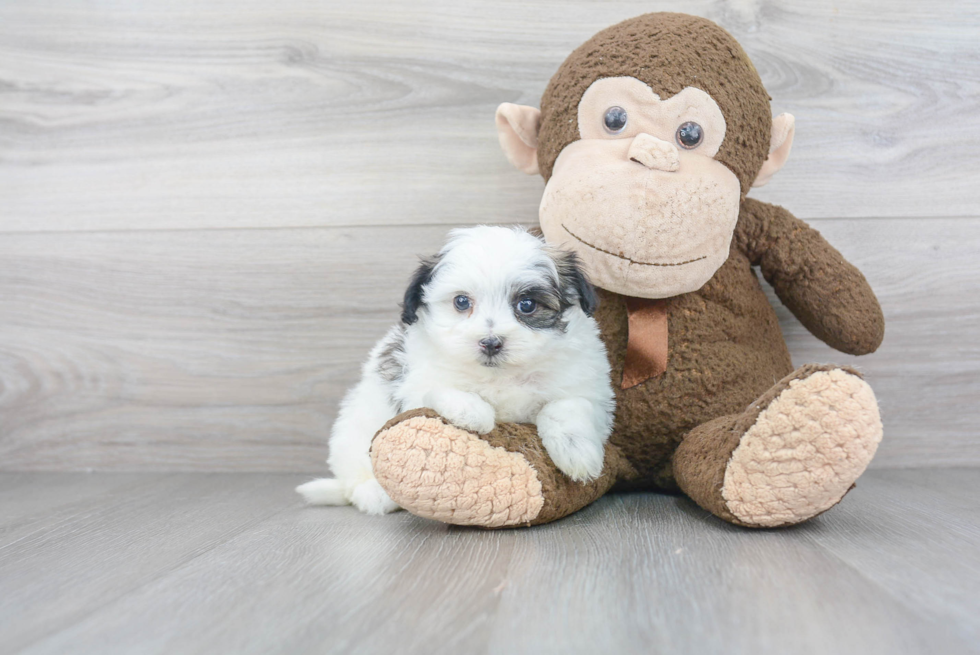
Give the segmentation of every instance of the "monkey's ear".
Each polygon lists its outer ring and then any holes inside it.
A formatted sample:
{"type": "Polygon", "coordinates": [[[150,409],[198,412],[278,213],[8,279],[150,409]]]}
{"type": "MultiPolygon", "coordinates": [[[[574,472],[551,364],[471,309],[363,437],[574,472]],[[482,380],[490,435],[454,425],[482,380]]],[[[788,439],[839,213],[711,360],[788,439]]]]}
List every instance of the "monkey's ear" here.
{"type": "Polygon", "coordinates": [[[752,185],[754,187],[764,186],[782,167],[789,157],[795,132],[795,119],[791,114],[785,113],[773,119],[771,142],[769,155],[752,185]]]}
{"type": "Polygon", "coordinates": [[[508,103],[503,103],[497,108],[495,119],[499,140],[503,150],[508,159],[516,168],[530,175],[535,175],[539,172],[537,156],[538,133],[541,121],[541,111],[533,107],[508,103]]]}

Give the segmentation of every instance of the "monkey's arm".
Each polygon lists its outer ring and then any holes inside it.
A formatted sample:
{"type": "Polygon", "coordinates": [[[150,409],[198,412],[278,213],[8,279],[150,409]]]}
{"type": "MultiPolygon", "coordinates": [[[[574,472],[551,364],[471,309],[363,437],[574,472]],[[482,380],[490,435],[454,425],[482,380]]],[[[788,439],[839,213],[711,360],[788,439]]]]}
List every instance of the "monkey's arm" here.
{"type": "Polygon", "coordinates": [[[758,265],[780,299],[810,332],[832,347],[848,354],[859,355],[875,352],[884,336],[884,318],[879,304],[865,277],[814,229],[781,207],[746,198],[741,207],[737,237],[754,265],[758,265]]]}

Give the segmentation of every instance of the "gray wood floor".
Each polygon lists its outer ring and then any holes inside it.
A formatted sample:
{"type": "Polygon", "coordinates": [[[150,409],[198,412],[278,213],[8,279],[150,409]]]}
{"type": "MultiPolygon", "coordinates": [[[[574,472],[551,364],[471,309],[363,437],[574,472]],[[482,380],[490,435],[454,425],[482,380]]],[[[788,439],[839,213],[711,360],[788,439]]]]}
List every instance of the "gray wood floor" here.
{"type": "Polygon", "coordinates": [[[565,521],[530,529],[489,532],[445,526],[403,513],[368,518],[349,508],[302,508],[291,487],[304,479],[296,474],[0,473],[0,653],[538,653],[713,653],[954,654],[980,651],[980,471],[967,469],[870,471],[839,507],[806,525],[775,531],[749,531],[721,523],[683,498],[645,494],[610,496],[565,521]]]}

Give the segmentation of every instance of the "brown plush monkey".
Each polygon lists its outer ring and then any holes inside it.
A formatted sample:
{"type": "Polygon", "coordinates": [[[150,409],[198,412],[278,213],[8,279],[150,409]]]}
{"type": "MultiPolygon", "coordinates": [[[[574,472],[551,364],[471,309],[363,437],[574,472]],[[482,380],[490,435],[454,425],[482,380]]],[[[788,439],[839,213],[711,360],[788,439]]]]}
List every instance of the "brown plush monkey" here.
{"type": "Polygon", "coordinates": [[[613,488],[681,490],[704,508],[729,522],[756,527],[788,525],[809,519],[838,503],[873,457],[882,432],[875,396],[858,372],[846,367],[807,365],[794,371],[773,310],[753,269],[758,266],[784,304],[820,339],[847,354],[874,352],[882,340],[885,321],[866,279],[814,230],[781,208],[745,198],[751,186],[763,185],[786,162],[795,129],[792,116],[772,118],[768,96],[754,67],[733,37],[709,20],[681,14],[660,13],[638,17],[605,29],[573,52],[554,75],[538,109],[505,104],[498,109],[497,124],[504,152],[519,169],[547,180],[539,218],[546,241],[576,251],[600,289],[601,305],[597,315],[612,366],[618,406],[602,477],[584,485],[572,482],[552,465],[531,425],[502,424],[483,437],[456,428],[431,411],[418,409],[395,418],[376,435],[371,452],[377,478],[396,502],[416,514],[451,523],[496,527],[544,523],[574,512],[613,488]]]}

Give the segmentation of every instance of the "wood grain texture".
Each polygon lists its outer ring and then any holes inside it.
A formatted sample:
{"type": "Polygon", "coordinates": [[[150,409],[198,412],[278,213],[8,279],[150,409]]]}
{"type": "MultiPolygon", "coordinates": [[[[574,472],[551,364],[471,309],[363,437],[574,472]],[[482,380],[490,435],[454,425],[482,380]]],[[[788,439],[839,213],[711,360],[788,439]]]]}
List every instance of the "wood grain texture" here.
{"type": "MultiPolygon", "coordinates": [[[[0,623],[7,632],[1,640],[0,650],[11,653],[50,634],[53,626],[69,625],[110,602],[141,587],[261,521],[282,508],[296,503],[291,488],[275,476],[160,474],[145,476],[135,485],[130,475],[107,483],[116,489],[102,496],[77,496],[71,504],[56,501],[33,530],[0,547],[0,623]]],[[[26,495],[22,489],[0,495],[0,508],[15,504],[26,495]]],[[[39,475],[33,487],[43,493],[56,476],[39,475]]],[[[68,479],[83,489],[88,481],[75,476],[68,479]]]]}
{"type": "MultiPolygon", "coordinates": [[[[443,226],[405,228],[350,228],[277,230],[141,232],[7,235],[0,243],[0,470],[241,470],[322,471],[328,432],[341,396],[358,378],[360,365],[372,345],[396,319],[403,287],[419,256],[434,253],[446,235],[443,226]]],[[[873,467],[980,464],[980,406],[980,338],[978,323],[980,219],[885,219],[873,221],[819,221],[816,227],[865,273],[879,294],[887,319],[886,340],[877,354],[860,358],[844,356],[814,339],[782,307],[779,311],[795,362],[851,362],[863,370],[879,395],[886,433],[873,467]]]]}
{"type": "MultiPolygon", "coordinates": [[[[366,351],[390,323],[415,256],[436,250],[449,225],[535,221],[542,183],[511,170],[498,150],[491,115],[500,101],[535,104],[557,64],[577,45],[604,26],[646,11],[679,9],[670,2],[450,2],[446,0],[349,2],[236,0],[74,3],[0,2],[0,470],[321,470],[329,424],[366,351]]],[[[791,111],[799,121],[793,158],[773,184],[755,193],[815,222],[868,276],[886,306],[887,336],[881,352],[855,361],[813,340],[783,309],[780,317],[796,362],[838,361],[863,367],[881,399],[887,435],[873,466],[980,464],[980,342],[977,334],[980,179],[974,155],[980,142],[980,5],[964,0],[946,3],[941,11],[915,1],[785,2],[691,0],[680,9],[717,20],[744,43],[774,98],[774,112],[791,111]]]]}
{"type": "Polygon", "coordinates": [[[975,620],[978,601],[976,578],[980,573],[980,562],[963,553],[962,546],[972,547],[980,554],[980,509],[975,496],[965,492],[980,485],[980,469],[949,469],[943,473],[910,469],[891,472],[886,476],[871,474],[872,484],[861,483],[863,503],[879,508],[876,517],[869,517],[858,504],[844,503],[840,505],[840,516],[821,525],[813,540],[884,589],[906,606],[922,616],[940,621],[950,612],[957,617],[951,622],[950,631],[957,632],[976,648],[980,648],[980,624],[975,620]],[[878,545],[872,549],[863,547],[851,538],[858,525],[878,545]]]}
{"type": "Polygon", "coordinates": [[[75,515],[79,503],[99,504],[107,502],[115,495],[139,484],[143,479],[143,473],[133,473],[102,475],[92,475],[81,473],[38,474],[25,472],[0,474],[0,550],[40,530],[47,529],[64,518],[64,514],[75,515]]]}
{"type": "Polygon", "coordinates": [[[15,235],[0,241],[0,316],[0,417],[0,468],[256,470],[317,470],[325,455],[324,444],[338,400],[356,377],[370,347],[397,320],[399,299],[419,253],[432,254],[444,238],[444,228],[415,228],[15,235]],[[364,262],[365,251],[378,259],[364,262]]]}
{"type": "Polygon", "coordinates": [[[512,171],[497,148],[493,110],[502,101],[536,104],[551,74],[568,53],[597,30],[646,11],[679,9],[714,19],[733,32],[753,58],[778,111],[797,115],[797,137],[791,163],[758,197],[786,205],[803,218],[975,216],[980,178],[974,159],[980,143],[980,56],[976,48],[980,9],[972,0],[944,2],[942,11],[915,0],[810,1],[664,2],[452,2],[448,0],[347,2],[166,1],[140,5],[119,0],[94,4],[52,0],[42,3],[6,2],[0,10],[0,231],[442,224],[535,220],[542,182],[512,171]]]}
{"type": "MultiPolygon", "coordinates": [[[[980,494],[980,470],[874,471],[834,510],[797,528],[769,531],[737,528],[710,516],[684,498],[650,494],[611,496],[564,520],[535,528],[497,531],[457,528],[400,513],[370,518],[348,508],[306,508],[284,497],[298,478],[286,475],[148,475],[141,490],[76,503],[74,519],[55,507],[62,520],[34,536],[31,549],[0,549],[0,573],[33,572],[36,584],[4,586],[1,616],[31,616],[31,621],[0,620],[0,652],[24,645],[24,653],[419,653],[678,653],[886,655],[976,653],[980,599],[967,591],[980,584],[980,538],[975,505],[962,501],[980,494]],[[171,508],[164,514],[140,511],[146,504],[171,508]]],[[[37,488],[51,484],[56,473],[37,478],[37,488]]]]}

